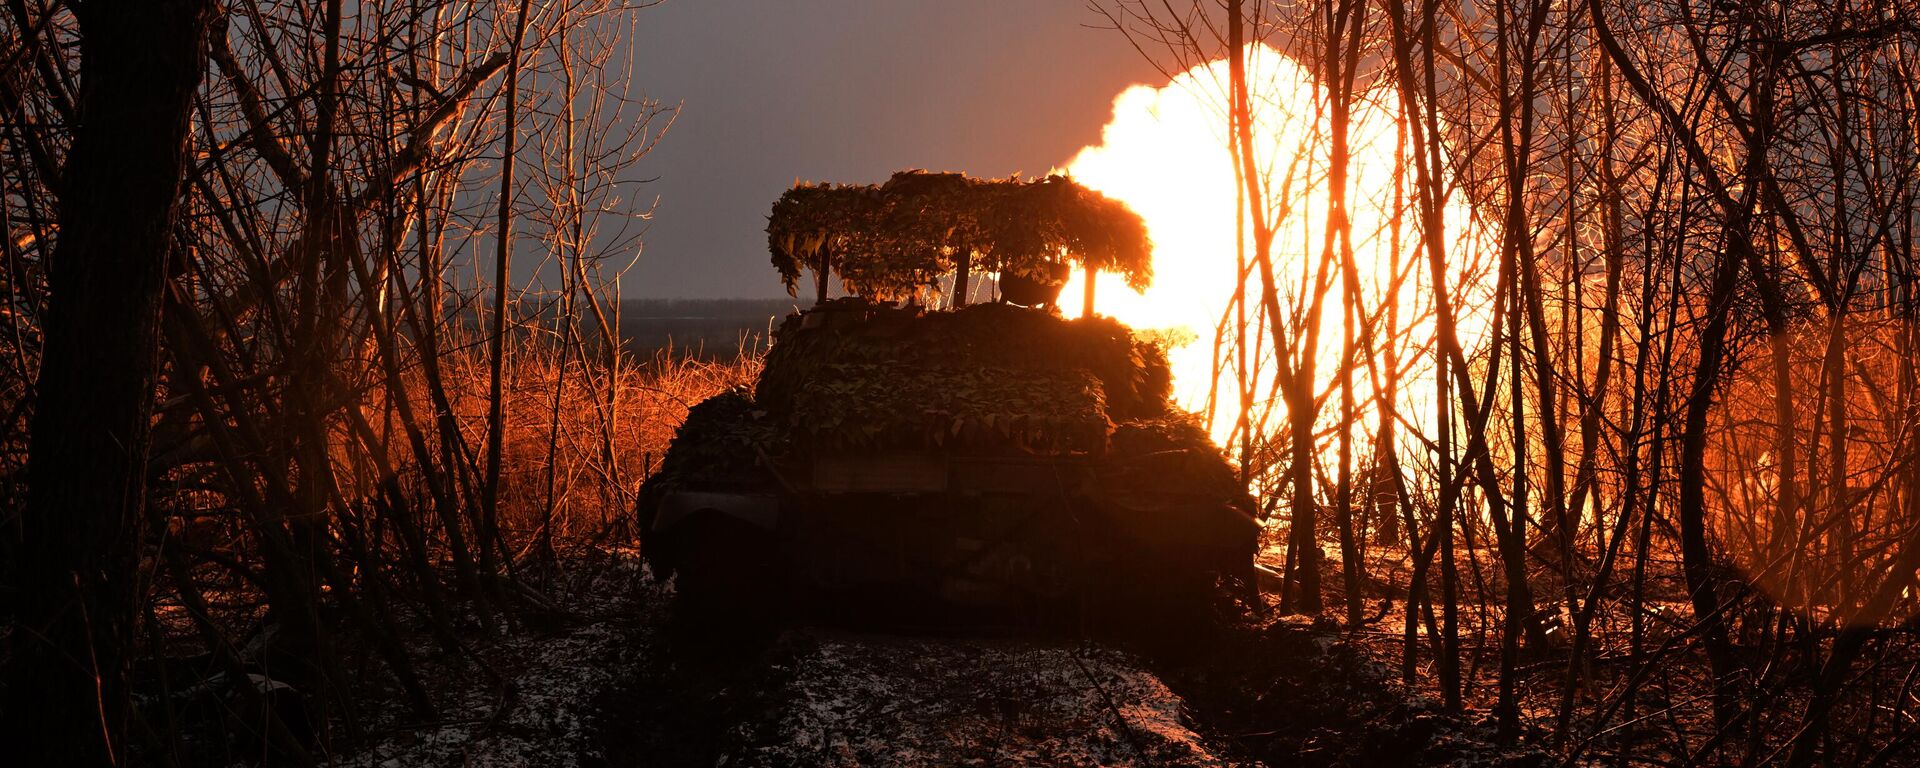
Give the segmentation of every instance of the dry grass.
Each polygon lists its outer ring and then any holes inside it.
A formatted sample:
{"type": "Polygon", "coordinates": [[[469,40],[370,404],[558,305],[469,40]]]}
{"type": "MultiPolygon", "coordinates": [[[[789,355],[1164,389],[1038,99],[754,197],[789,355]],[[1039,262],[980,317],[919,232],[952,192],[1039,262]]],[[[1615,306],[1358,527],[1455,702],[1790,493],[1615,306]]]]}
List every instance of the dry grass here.
{"type": "MultiPolygon", "coordinates": [[[[627,519],[640,485],[657,466],[690,407],[730,387],[752,382],[759,372],[764,348],[754,339],[745,339],[731,354],[715,355],[677,348],[657,350],[642,360],[623,353],[616,376],[602,355],[563,354],[559,343],[523,337],[509,349],[504,388],[505,412],[498,519],[503,542],[518,555],[540,545],[546,528],[556,549],[631,535],[627,519]]],[[[489,368],[483,345],[475,344],[442,359],[449,399],[464,441],[482,468],[487,437],[489,368]]],[[[424,376],[410,376],[409,389],[417,413],[431,413],[424,376]]],[[[404,439],[394,439],[387,448],[397,468],[413,466],[404,439]]]]}

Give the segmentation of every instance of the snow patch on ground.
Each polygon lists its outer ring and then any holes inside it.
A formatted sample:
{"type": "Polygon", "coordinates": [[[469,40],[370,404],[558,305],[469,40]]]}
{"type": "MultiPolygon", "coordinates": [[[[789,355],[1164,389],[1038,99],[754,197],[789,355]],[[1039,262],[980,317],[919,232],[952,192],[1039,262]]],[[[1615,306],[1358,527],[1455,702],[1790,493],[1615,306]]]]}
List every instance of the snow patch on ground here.
{"type": "Polygon", "coordinates": [[[1182,701],[1129,656],[1107,649],[974,640],[818,635],[812,647],[797,653],[787,691],[788,703],[771,737],[752,740],[762,745],[726,757],[726,766],[944,766],[948,765],[1159,766],[1216,766],[1227,765],[1185,721],[1182,701]]]}
{"type": "MultiPolygon", "coordinates": [[[[437,691],[458,691],[439,702],[440,721],[419,725],[394,714],[367,725],[373,736],[361,750],[330,762],[348,768],[437,768],[441,766],[580,768],[686,762],[734,767],[842,766],[1229,766],[1187,722],[1184,703],[1135,658],[1107,648],[994,639],[964,639],[789,630],[764,652],[746,653],[722,670],[682,662],[661,635],[672,588],[653,579],[635,558],[617,552],[611,561],[563,574],[544,590],[571,620],[542,630],[522,625],[468,641],[499,679],[471,664],[434,663],[422,668],[437,691]],[[718,718],[704,737],[668,723],[645,722],[664,712],[699,718],[703,712],[718,718]],[[608,741],[609,729],[637,734],[635,739],[608,741]]],[[[424,640],[414,645],[422,657],[430,653],[424,640]]]]}
{"type": "Polygon", "coordinates": [[[610,562],[598,563],[589,571],[567,573],[573,581],[551,589],[558,606],[578,619],[553,631],[514,630],[476,643],[476,652],[488,660],[501,679],[495,680],[474,667],[440,671],[462,679],[439,684],[459,691],[452,703],[443,706],[441,722],[394,729],[355,754],[338,759],[332,764],[349,768],[424,768],[432,766],[471,766],[475,768],[570,768],[605,764],[595,734],[599,695],[621,681],[650,651],[647,643],[635,643],[637,621],[662,600],[664,589],[653,582],[632,552],[616,552],[610,562]]]}

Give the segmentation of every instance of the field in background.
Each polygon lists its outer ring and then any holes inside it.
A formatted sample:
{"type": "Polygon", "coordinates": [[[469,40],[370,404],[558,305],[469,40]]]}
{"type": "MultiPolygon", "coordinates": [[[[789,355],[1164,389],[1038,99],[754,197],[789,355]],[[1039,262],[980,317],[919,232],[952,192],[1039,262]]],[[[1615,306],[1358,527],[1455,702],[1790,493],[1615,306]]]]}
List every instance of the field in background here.
{"type": "Polygon", "coordinates": [[[633,299],[620,301],[619,310],[619,333],[630,353],[644,357],[664,349],[691,351],[697,358],[732,357],[745,341],[757,341],[763,348],[769,331],[800,304],[792,298],[771,299],[633,299]]]}

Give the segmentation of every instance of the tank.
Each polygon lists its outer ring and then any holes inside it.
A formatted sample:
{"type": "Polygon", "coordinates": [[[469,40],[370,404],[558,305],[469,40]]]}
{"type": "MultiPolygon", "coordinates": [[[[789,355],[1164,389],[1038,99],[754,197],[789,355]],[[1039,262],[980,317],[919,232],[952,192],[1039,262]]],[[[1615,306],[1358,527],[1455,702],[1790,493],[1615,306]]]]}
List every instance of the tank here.
{"type": "Polygon", "coordinates": [[[637,510],[644,555],[657,575],[675,578],[678,618],[699,626],[724,626],[800,612],[860,624],[1104,625],[1127,620],[1158,621],[1206,610],[1224,597],[1257,589],[1252,563],[1258,530],[1251,498],[1193,417],[1173,406],[1165,351],[1111,318],[1065,319],[1052,312],[993,302],[948,312],[900,308],[848,297],[785,318],[754,385],[730,390],[692,407],[656,474],[644,484],[637,510]]]}

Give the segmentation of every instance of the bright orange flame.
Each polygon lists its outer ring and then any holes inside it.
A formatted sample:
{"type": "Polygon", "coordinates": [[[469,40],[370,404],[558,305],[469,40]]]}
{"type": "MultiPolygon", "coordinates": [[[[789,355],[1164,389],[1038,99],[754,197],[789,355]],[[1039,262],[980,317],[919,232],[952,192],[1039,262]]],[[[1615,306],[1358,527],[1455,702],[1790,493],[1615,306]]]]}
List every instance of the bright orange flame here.
{"type": "MultiPolygon", "coordinates": [[[[1216,332],[1230,308],[1236,282],[1236,187],[1223,107],[1229,72],[1225,60],[1195,67],[1163,86],[1133,86],[1118,96],[1100,144],[1083,148],[1065,167],[1078,182],[1125,202],[1144,217],[1155,245],[1153,286],[1141,295],[1127,290],[1118,275],[1100,275],[1095,310],[1141,329],[1184,330],[1195,340],[1171,351],[1177,402],[1192,411],[1204,410],[1213,379],[1216,332]]],[[[1323,275],[1319,270],[1326,229],[1329,140],[1320,117],[1325,112],[1326,94],[1304,67],[1272,48],[1255,44],[1248,53],[1256,161],[1265,172],[1270,207],[1278,213],[1273,257],[1283,308],[1311,303],[1316,281],[1327,281],[1316,359],[1317,391],[1324,391],[1340,363],[1343,320],[1337,259],[1323,275]]],[[[1390,97],[1355,106],[1352,119],[1349,196],[1357,272],[1361,275],[1363,312],[1380,315],[1390,295],[1398,308],[1398,334],[1368,341],[1361,352],[1378,357],[1385,344],[1402,345],[1402,408],[1431,411],[1431,377],[1416,377],[1433,337],[1426,263],[1421,255],[1410,171],[1402,181],[1399,249],[1393,249],[1398,111],[1390,97]]],[[[1232,431],[1238,396],[1232,372],[1223,369],[1212,419],[1214,438],[1221,441],[1232,431]]],[[[1484,241],[1468,230],[1448,255],[1456,286],[1476,283],[1468,271],[1480,247],[1459,248],[1484,241]]],[[[1062,294],[1066,311],[1078,315],[1085,273],[1077,272],[1062,294]]],[[[1470,218],[1462,204],[1447,210],[1448,227],[1458,236],[1470,218]]],[[[1365,363],[1354,374],[1363,404],[1372,398],[1365,363]]],[[[1255,389],[1264,402],[1274,366],[1266,362],[1255,389]]],[[[1463,329],[1476,329],[1485,323],[1472,316],[1462,318],[1463,329]]],[[[1249,281],[1249,297],[1259,297],[1257,273],[1249,281]]],[[[1322,417],[1337,416],[1329,406],[1322,417]]]]}

